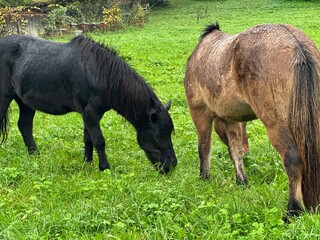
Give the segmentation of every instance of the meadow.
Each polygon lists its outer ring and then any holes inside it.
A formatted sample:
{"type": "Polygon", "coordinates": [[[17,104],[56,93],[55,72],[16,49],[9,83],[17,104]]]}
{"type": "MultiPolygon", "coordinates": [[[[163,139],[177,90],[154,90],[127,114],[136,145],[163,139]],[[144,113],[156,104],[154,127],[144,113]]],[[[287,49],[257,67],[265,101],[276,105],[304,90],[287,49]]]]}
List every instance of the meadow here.
{"type": "MultiPolygon", "coordinates": [[[[126,28],[120,31],[103,33],[96,32],[89,35],[95,40],[114,47],[125,60],[140,73],[154,89],[163,103],[172,99],[171,114],[175,127],[173,142],[178,160],[178,167],[171,174],[163,175],[156,171],[137,144],[135,130],[131,125],[113,111],[107,112],[100,123],[106,140],[106,150],[111,169],[100,173],[96,154],[92,166],[83,162],[83,124],[80,114],[73,113],[62,116],[53,116],[38,112],[35,117],[34,134],[41,155],[29,156],[17,127],[18,109],[14,102],[11,106],[10,131],[8,140],[0,146],[0,239],[257,239],[320,239],[320,215],[304,214],[287,225],[283,222],[288,196],[287,178],[282,167],[281,158],[272,147],[259,120],[248,123],[250,153],[244,158],[249,183],[247,187],[236,185],[234,170],[225,145],[213,133],[213,141],[211,165],[211,178],[208,182],[200,180],[196,133],[185,100],[183,85],[186,62],[198,41],[203,29],[210,23],[218,21],[223,32],[237,33],[257,24],[266,23],[288,23],[300,28],[320,47],[320,1],[260,0],[226,0],[210,1],[176,0],[170,8],[150,10],[148,23],[142,28],[126,28]]],[[[67,41],[71,37],[63,37],[59,41],[67,41]]]]}

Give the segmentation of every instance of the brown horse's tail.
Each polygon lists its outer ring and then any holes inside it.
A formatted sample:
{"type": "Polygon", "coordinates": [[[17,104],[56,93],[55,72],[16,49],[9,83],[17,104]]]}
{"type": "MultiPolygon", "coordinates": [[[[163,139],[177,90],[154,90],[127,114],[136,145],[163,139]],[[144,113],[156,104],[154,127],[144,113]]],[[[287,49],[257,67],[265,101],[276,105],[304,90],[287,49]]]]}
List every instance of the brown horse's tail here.
{"type": "Polygon", "coordinates": [[[308,48],[303,44],[299,42],[296,49],[294,67],[294,77],[292,101],[292,106],[289,118],[290,129],[292,133],[299,151],[303,166],[302,169],[302,192],[304,205],[308,211],[315,211],[320,202],[320,147],[319,143],[320,131],[319,127],[320,115],[320,75],[319,64],[308,48]]]}
{"type": "Polygon", "coordinates": [[[8,108],[6,113],[3,119],[1,120],[0,121],[0,144],[4,143],[6,140],[8,136],[9,124],[9,115],[10,109],[8,108]]]}

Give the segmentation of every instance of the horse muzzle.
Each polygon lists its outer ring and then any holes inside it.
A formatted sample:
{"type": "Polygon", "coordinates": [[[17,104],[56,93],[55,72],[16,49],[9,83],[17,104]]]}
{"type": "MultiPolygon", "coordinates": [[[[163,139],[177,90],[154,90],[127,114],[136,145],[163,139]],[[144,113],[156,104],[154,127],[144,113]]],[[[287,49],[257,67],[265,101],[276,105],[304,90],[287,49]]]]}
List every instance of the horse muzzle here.
{"type": "Polygon", "coordinates": [[[162,155],[160,152],[154,153],[156,152],[146,152],[147,155],[150,160],[153,164],[156,169],[161,173],[164,174],[168,173],[177,166],[177,159],[174,152],[172,151],[165,151],[162,155]]]}

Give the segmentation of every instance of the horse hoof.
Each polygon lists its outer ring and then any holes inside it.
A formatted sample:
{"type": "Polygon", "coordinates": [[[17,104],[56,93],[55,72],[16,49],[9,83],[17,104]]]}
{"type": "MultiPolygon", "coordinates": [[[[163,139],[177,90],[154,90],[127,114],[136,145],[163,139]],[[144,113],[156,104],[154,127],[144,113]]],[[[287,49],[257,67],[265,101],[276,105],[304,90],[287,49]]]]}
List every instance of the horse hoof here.
{"type": "Polygon", "coordinates": [[[89,164],[93,163],[92,162],[92,158],[85,158],[84,161],[89,164]]]}
{"type": "Polygon", "coordinates": [[[292,221],[292,219],[288,216],[287,215],[282,218],[282,219],[285,224],[290,224],[292,221]]]}
{"type": "Polygon", "coordinates": [[[236,184],[239,185],[245,185],[243,186],[248,185],[248,183],[247,179],[244,179],[236,178],[236,184]]]}
{"type": "Polygon", "coordinates": [[[105,169],[110,169],[110,166],[108,165],[99,165],[99,170],[102,171],[107,170],[105,169]]]}
{"type": "Polygon", "coordinates": [[[210,178],[210,173],[200,173],[200,176],[199,176],[201,180],[209,180],[210,178]]]}
{"type": "Polygon", "coordinates": [[[298,210],[290,210],[290,212],[289,210],[283,218],[283,220],[286,224],[290,224],[293,220],[294,218],[299,217],[302,213],[302,211],[298,210]]]}
{"type": "Polygon", "coordinates": [[[28,150],[28,154],[31,155],[40,155],[40,153],[38,149],[36,148],[29,148],[28,150]]]}

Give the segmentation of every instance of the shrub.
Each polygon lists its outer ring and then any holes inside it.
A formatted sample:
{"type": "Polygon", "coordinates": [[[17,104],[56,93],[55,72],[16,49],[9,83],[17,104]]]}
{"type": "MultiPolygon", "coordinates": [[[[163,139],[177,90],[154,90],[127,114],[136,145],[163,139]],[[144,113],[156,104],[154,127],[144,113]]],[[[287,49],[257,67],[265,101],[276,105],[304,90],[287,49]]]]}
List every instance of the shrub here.
{"type": "Polygon", "coordinates": [[[107,29],[110,30],[116,30],[122,27],[123,23],[123,17],[122,19],[121,9],[120,9],[118,4],[115,5],[107,8],[103,8],[103,20],[107,29]]]}
{"type": "Polygon", "coordinates": [[[147,19],[147,10],[144,10],[140,4],[135,5],[131,8],[129,10],[127,9],[121,9],[120,6],[119,2],[114,5],[106,8],[103,8],[103,19],[105,26],[107,30],[113,30],[111,31],[117,30],[121,28],[126,24],[140,27],[144,26],[145,23],[147,19]]]}
{"type": "MultiPolygon", "coordinates": [[[[110,0],[78,0],[76,2],[83,15],[87,21],[94,21],[101,20],[102,12],[104,6],[105,8],[110,0]]],[[[71,5],[76,1],[70,0],[55,0],[55,3],[65,6],[67,6],[71,5]]]]}
{"type": "Polygon", "coordinates": [[[137,6],[133,8],[132,13],[132,18],[131,16],[130,24],[135,25],[133,26],[143,27],[147,19],[147,14],[148,14],[147,10],[144,10],[141,5],[137,5],[137,6]]]}
{"type": "Polygon", "coordinates": [[[50,35],[53,34],[57,34],[61,33],[62,29],[69,29],[72,24],[81,23],[84,19],[84,17],[80,9],[77,4],[76,2],[75,4],[71,4],[65,7],[56,4],[49,6],[53,9],[48,13],[48,15],[45,21],[45,26],[46,34],[50,35]]]}
{"type": "Polygon", "coordinates": [[[4,36],[5,35],[16,33],[20,34],[24,34],[25,32],[25,28],[28,21],[22,16],[20,14],[22,10],[22,7],[11,8],[9,7],[5,7],[0,9],[0,37],[4,36]]]}

